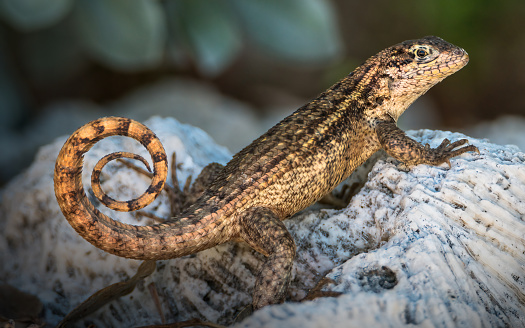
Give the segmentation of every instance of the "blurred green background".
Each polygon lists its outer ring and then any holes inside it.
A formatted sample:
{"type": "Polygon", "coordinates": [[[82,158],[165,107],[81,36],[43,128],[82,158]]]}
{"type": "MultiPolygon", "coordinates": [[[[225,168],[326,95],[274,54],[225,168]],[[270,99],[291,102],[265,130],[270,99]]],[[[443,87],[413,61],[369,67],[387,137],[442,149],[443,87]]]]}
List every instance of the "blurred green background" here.
{"type": "MultiPolygon", "coordinates": [[[[0,146],[3,150],[0,163],[0,182],[4,183],[30,162],[38,146],[77,128],[79,123],[71,121],[78,106],[61,111],[59,116],[49,116],[59,102],[83,100],[94,107],[93,116],[123,114],[107,106],[146,87],[167,79],[184,78],[212,87],[225,97],[240,101],[255,112],[255,118],[270,114],[282,118],[347,74],[367,58],[386,47],[404,40],[435,34],[467,50],[471,59],[467,67],[431,90],[426,96],[419,116],[413,110],[409,116],[420,117],[415,123],[401,123],[402,127],[451,129],[456,130],[507,115],[523,116],[525,112],[525,62],[522,57],[525,52],[525,0],[492,1],[488,0],[397,1],[385,0],[358,1],[344,0],[22,0],[0,0],[0,146]],[[61,121],[57,127],[49,121],[61,121]]],[[[235,133],[233,125],[226,132],[235,133]]],[[[157,114],[153,109],[147,115],[157,114]]]]}

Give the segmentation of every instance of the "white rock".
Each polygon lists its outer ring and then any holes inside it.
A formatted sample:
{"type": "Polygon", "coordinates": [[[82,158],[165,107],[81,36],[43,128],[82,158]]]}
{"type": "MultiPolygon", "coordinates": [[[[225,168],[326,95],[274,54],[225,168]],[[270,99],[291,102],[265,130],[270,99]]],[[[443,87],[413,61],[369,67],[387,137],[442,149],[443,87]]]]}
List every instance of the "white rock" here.
{"type": "MultiPolygon", "coordinates": [[[[347,208],[330,218],[334,220],[341,216],[350,224],[350,237],[355,229],[372,241],[365,251],[334,268],[328,276],[337,282],[329,288],[346,294],[336,299],[322,299],[302,304],[288,304],[262,309],[237,327],[326,327],[327,323],[332,327],[396,327],[412,325],[440,327],[516,327],[525,325],[525,165],[525,154],[518,152],[517,147],[505,147],[470,139],[481,150],[481,155],[467,154],[453,160],[451,169],[420,165],[407,172],[399,169],[391,160],[376,164],[369,176],[369,181],[347,208]]],[[[455,141],[464,135],[424,130],[413,134],[421,142],[435,147],[445,137],[455,141]]],[[[339,232],[325,220],[323,224],[329,232],[328,239],[339,232]]]]}
{"type": "MultiPolygon", "coordinates": [[[[525,326],[525,310],[525,155],[515,147],[505,147],[470,138],[482,154],[469,153],[453,159],[451,168],[420,165],[408,170],[391,158],[379,161],[371,171],[368,181],[346,209],[306,211],[285,222],[296,241],[298,254],[288,303],[264,308],[237,325],[241,327],[298,327],[401,326],[474,327],[525,326]],[[326,274],[335,281],[324,289],[343,292],[343,296],[296,303],[326,274]]],[[[65,137],[41,149],[33,165],[3,189],[0,219],[0,280],[38,296],[45,305],[45,320],[54,325],[71,309],[97,290],[134,274],[140,262],[121,258],[101,252],[78,236],[63,217],[54,198],[52,179],[54,162],[65,137]]],[[[157,262],[157,270],[130,294],[108,305],[86,318],[81,325],[93,323],[97,326],[139,326],[161,322],[147,287],[153,281],[159,293],[164,313],[168,323],[198,317],[223,324],[230,324],[234,317],[251,299],[255,273],[263,257],[242,244],[229,243],[185,258],[157,262]]],[[[145,123],[161,138],[168,154],[177,151],[178,162],[183,163],[178,177],[181,183],[190,173],[194,176],[210,161],[226,162],[230,156],[225,149],[217,146],[201,130],[180,124],[172,119],[153,118],[145,123]]],[[[116,164],[104,169],[103,189],[119,199],[131,198],[144,191],[149,181],[116,164]]],[[[97,160],[109,152],[125,149],[146,156],[138,144],[123,138],[111,138],[95,147],[86,157],[85,178],[88,187],[89,173],[97,160]]],[[[413,133],[417,140],[435,147],[445,138],[455,140],[465,137],[460,134],[422,130],[413,133]]],[[[168,216],[167,196],[163,195],[148,208],[158,216],[168,216]]],[[[114,213],[101,207],[102,211],[124,222],[144,224],[128,213],[114,213]]]]}

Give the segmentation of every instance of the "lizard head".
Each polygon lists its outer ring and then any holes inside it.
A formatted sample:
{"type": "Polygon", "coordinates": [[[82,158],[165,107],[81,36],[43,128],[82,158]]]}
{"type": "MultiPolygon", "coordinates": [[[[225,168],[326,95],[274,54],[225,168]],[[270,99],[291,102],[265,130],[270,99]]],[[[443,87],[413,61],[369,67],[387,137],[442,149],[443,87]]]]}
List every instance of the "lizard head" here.
{"type": "Polygon", "coordinates": [[[456,72],[467,64],[469,60],[468,54],[461,48],[447,42],[440,38],[433,36],[428,36],[421,39],[405,41],[388,49],[391,53],[391,59],[387,65],[390,69],[387,70],[390,75],[395,78],[413,79],[419,81],[434,84],[456,72]]]}
{"type": "Polygon", "coordinates": [[[378,55],[383,60],[383,64],[385,68],[384,74],[388,76],[390,93],[392,102],[390,105],[390,115],[396,120],[409,105],[433,86],[448,76],[458,71],[468,63],[469,57],[467,53],[461,48],[447,42],[440,38],[433,36],[428,36],[421,39],[405,41],[386,49],[378,55]]]}

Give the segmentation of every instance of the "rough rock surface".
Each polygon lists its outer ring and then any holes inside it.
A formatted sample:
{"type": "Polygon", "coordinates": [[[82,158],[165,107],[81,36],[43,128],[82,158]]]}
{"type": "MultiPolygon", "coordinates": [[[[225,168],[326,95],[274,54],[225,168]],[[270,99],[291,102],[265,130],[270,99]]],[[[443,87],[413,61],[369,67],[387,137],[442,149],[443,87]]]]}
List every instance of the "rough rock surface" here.
{"type": "MultiPolygon", "coordinates": [[[[369,174],[367,183],[344,210],[308,210],[285,221],[296,241],[298,254],[288,303],[263,308],[240,323],[237,327],[308,327],[389,326],[484,327],[525,326],[525,155],[516,147],[494,145],[481,140],[470,139],[482,154],[466,154],[452,160],[452,168],[420,165],[409,170],[391,158],[380,159],[369,174]],[[342,292],[342,296],[297,303],[325,274],[334,281],[323,289],[342,292]]],[[[2,190],[0,212],[0,280],[39,297],[44,305],[46,322],[56,324],[69,311],[97,290],[133,275],[141,262],[119,258],[96,249],[76,234],[61,214],[54,196],[52,180],[54,162],[65,138],[41,149],[31,167],[2,190]]],[[[241,244],[230,243],[184,258],[157,262],[157,270],[130,294],[115,301],[84,319],[78,326],[136,326],[161,323],[147,286],[153,282],[158,291],[163,311],[168,323],[197,317],[222,324],[231,324],[236,314],[251,300],[254,277],[262,256],[241,244]]],[[[161,139],[168,153],[176,151],[180,165],[179,179],[182,183],[190,173],[194,176],[210,161],[225,162],[231,157],[226,150],[218,146],[202,131],[170,119],[153,118],[145,122],[161,139]]],[[[144,191],[149,181],[114,163],[103,171],[103,189],[118,199],[129,199],[144,191]]],[[[87,190],[91,169],[100,158],[110,152],[125,149],[146,156],[145,151],[135,141],[114,137],[101,143],[86,156],[85,185],[87,190]]],[[[423,130],[411,133],[418,140],[436,147],[444,137],[453,140],[465,137],[461,134],[423,130]]],[[[146,209],[159,216],[168,216],[167,196],[163,195],[146,209]]],[[[150,219],[137,219],[133,214],[112,212],[100,207],[107,214],[127,223],[148,224],[150,219]]]]}

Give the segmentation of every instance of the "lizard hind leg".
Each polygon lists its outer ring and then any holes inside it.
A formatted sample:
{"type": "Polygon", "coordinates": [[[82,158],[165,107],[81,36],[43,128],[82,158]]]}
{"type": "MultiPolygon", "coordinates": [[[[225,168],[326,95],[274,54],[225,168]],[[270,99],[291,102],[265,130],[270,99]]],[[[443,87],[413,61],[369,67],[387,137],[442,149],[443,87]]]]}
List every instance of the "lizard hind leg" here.
{"type": "Polygon", "coordinates": [[[267,257],[256,279],[253,295],[253,309],[256,310],[267,305],[283,302],[286,295],[287,288],[291,279],[291,272],[296,250],[294,240],[282,222],[274,212],[267,208],[263,207],[256,207],[243,212],[239,218],[240,228],[240,237],[253,248],[267,257]]]}
{"type": "MultiPolygon", "coordinates": [[[[141,200],[140,198],[129,201],[117,201],[106,194],[102,189],[100,183],[100,175],[102,170],[106,164],[113,160],[124,158],[139,160],[144,164],[149,172],[151,172],[149,164],[142,156],[128,152],[115,152],[105,156],[99,160],[93,169],[91,177],[91,184],[93,192],[97,199],[107,207],[114,210],[127,212],[138,210],[148,205],[149,203],[141,200]]],[[[148,190],[145,194],[148,194],[152,192],[148,190]]]]}
{"type": "Polygon", "coordinates": [[[224,167],[224,166],[218,163],[213,162],[204,167],[191,186],[191,188],[188,187],[183,189],[184,197],[182,207],[184,209],[195,203],[200,196],[204,193],[220,174],[224,167]]]}

